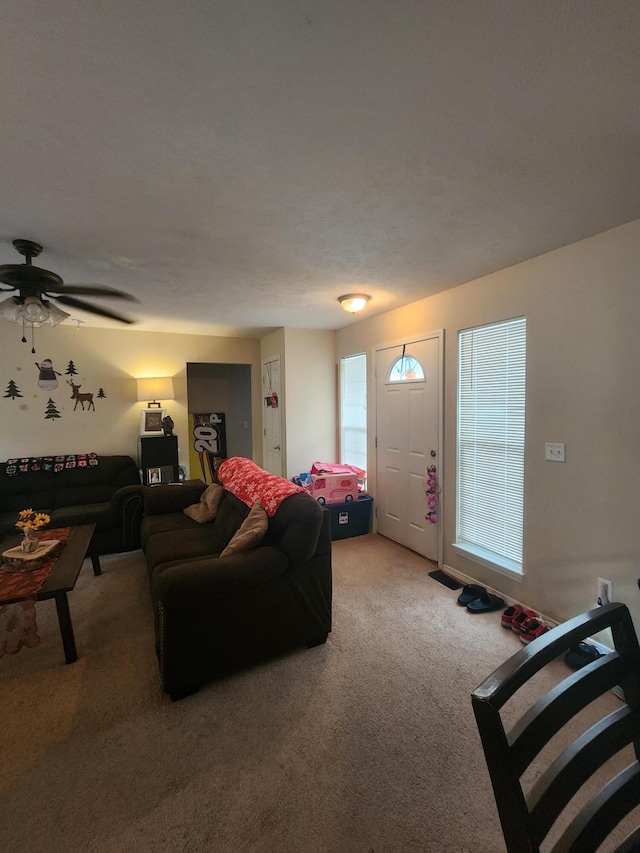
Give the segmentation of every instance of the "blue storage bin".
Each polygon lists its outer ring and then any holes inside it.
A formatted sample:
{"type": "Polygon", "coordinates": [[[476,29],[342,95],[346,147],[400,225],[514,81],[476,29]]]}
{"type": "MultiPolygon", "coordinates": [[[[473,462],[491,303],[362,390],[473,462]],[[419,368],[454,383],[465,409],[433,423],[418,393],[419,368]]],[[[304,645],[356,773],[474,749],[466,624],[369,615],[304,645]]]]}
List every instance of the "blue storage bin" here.
{"type": "Polygon", "coordinates": [[[325,505],[331,516],[331,540],[337,540],[366,534],[370,532],[373,500],[370,496],[360,496],[357,501],[325,505]]]}

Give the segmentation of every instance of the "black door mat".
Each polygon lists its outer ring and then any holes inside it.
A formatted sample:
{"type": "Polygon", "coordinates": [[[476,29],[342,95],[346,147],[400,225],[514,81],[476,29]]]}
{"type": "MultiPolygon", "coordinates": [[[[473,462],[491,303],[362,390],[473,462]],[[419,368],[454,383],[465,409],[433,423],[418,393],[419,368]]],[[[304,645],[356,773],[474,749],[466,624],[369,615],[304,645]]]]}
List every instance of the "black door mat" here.
{"type": "Polygon", "coordinates": [[[428,573],[430,577],[452,590],[457,590],[463,587],[463,584],[452,578],[439,570],[428,573]]]}

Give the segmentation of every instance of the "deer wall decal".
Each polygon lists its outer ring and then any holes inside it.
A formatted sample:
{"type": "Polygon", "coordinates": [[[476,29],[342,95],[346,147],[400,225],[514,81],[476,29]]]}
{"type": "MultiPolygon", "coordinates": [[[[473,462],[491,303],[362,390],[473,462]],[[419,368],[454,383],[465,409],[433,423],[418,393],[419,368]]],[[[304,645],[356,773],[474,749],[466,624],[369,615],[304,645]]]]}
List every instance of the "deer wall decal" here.
{"type": "Polygon", "coordinates": [[[84,403],[88,403],[87,410],[88,411],[92,409],[95,411],[95,406],[93,400],[93,393],[80,393],[81,385],[75,385],[71,380],[67,380],[67,384],[71,386],[73,392],[71,398],[75,400],[74,411],[76,410],[78,403],[80,403],[83,411],[85,410],[84,403]]]}

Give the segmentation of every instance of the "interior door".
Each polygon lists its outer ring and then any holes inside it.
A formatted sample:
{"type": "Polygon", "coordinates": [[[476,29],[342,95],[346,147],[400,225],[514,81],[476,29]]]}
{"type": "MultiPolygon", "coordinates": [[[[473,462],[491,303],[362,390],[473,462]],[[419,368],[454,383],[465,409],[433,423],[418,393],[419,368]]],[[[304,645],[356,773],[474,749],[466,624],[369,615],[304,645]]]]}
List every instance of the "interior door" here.
{"type": "Polygon", "coordinates": [[[442,333],[438,332],[420,339],[377,348],[376,363],[377,531],[434,561],[441,562],[440,541],[439,483],[442,475],[440,462],[441,372],[442,333]]]}
{"type": "Polygon", "coordinates": [[[282,426],[281,409],[280,358],[277,356],[262,363],[263,413],[263,468],[268,471],[279,476],[283,476],[282,462],[281,435],[282,426]]]}

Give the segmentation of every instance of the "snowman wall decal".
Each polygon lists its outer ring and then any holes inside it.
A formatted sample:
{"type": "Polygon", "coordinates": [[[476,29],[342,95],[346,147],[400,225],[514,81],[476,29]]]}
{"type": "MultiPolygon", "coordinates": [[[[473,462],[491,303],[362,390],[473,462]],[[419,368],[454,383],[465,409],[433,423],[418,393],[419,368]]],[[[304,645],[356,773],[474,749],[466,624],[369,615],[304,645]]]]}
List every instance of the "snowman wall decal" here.
{"type": "Polygon", "coordinates": [[[44,390],[51,390],[58,387],[58,381],[56,377],[62,375],[53,369],[52,363],[51,359],[43,359],[40,364],[36,363],[36,366],[39,370],[38,386],[44,390]]]}

